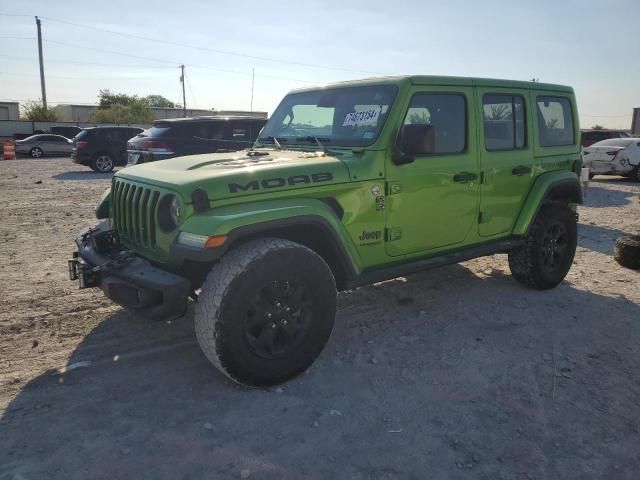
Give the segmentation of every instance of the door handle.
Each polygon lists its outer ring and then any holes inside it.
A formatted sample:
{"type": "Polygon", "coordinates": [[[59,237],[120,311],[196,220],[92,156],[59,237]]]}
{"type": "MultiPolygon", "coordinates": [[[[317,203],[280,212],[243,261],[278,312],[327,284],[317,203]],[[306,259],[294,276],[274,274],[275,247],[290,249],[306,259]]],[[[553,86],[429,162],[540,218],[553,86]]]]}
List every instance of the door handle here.
{"type": "Polygon", "coordinates": [[[515,175],[519,176],[524,175],[531,173],[531,168],[527,166],[517,166],[512,169],[512,174],[515,175]]]}
{"type": "Polygon", "coordinates": [[[454,182],[463,183],[467,183],[477,179],[477,174],[472,173],[468,172],[461,172],[453,176],[453,180],[454,182]]]}

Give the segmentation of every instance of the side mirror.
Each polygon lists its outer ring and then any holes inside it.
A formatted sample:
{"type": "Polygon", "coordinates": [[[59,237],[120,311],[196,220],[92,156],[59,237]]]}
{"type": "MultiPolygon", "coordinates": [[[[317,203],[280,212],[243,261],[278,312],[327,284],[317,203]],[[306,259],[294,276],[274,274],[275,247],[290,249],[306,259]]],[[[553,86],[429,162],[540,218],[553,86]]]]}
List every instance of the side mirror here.
{"type": "Polygon", "coordinates": [[[402,127],[399,136],[399,147],[402,154],[394,156],[393,160],[396,165],[400,165],[413,162],[416,155],[434,154],[435,148],[435,131],[433,125],[421,124],[409,124],[402,127]]]}

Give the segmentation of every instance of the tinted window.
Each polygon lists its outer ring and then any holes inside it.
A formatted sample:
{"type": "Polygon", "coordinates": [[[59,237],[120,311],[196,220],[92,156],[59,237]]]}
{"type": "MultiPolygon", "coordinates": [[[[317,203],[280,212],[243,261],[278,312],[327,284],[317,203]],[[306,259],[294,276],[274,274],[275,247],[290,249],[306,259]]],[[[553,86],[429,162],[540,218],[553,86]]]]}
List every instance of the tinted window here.
{"type": "Polygon", "coordinates": [[[500,150],[511,150],[525,147],[526,139],[524,101],[523,97],[516,95],[484,95],[483,100],[484,136],[486,149],[491,151],[500,150]]]}
{"type": "Polygon", "coordinates": [[[434,126],[435,138],[435,154],[456,153],[464,152],[466,145],[466,101],[464,96],[459,94],[425,94],[414,94],[405,118],[404,124],[425,124],[434,126]]]}
{"type": "Polygon", "coordinates": [[[153,126],[144,132],[145,135],[151,137],[160,137],[164,135],[171,130],[171,126],[153,126]]]}
{"type": "Polygon", "coordinates": [[[541,146],[546,147],[568,145],[572,145],[574,141],[573,117],[569,100],[563,97],[537,96],[537,112],[539,135],[540,135],[539,142],[541,146]]]}

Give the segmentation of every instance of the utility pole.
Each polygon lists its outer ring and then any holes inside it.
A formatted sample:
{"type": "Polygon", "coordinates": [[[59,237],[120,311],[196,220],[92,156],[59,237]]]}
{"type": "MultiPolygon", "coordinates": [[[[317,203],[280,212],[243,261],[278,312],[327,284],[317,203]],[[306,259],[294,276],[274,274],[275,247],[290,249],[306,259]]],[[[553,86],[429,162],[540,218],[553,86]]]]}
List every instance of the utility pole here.
{"type": "Polygon", "coordinates": [[[255,68],[252,68],[252,77],[251,90],[251,94],[250,111],[253,112],[253,106],[254,90],[255,70],[255,68]]]}
{"type": "Polygon", "coordinates": [[[37,32],[38,45],[39,55],[39,63],[40,71],[41,87],[42,101],[44,110],[47,110],[47,105],[46,92],[44,71],[43,60],[42,38],[41,31],[41,23],[40,19],[36,16],[37,32]]]}
{"type": "Polygon", "coordinates": [[[184,70],[185,66],[181,64],[180,69],[181,67],[181,75],[180,80],[182,83],[183,103],[183,117],[187,117],[186,104],[185,85],[185,81],[184,70]]]}

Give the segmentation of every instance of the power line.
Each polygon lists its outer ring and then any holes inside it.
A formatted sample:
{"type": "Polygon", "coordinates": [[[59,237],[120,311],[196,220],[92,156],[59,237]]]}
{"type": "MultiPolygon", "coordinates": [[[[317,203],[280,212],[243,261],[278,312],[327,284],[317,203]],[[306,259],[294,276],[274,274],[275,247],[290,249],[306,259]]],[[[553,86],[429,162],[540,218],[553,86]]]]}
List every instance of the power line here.
{"type": "MultiPolygon", "coordinates": [[[[151,57],[147,57],[109,50],[66,42],[50,40],[44,39],[44,43],[55,44],[97,51],[104,53],[129,57],[139,59],[153,61],[169,65],[175,65],[179,62],[170,61],[151,57]]],[[[206,65],[193,65],[189,64],[189,68],[199,68],[208,69],[216,71],[236,74],[248,76],[252,76],[250,72],[244,72],[219,68],[206,65]]],[[[259,74],[256,74],[256,76],[281,80],[309,83],[323,83],[284,77],[259,74]]]]}
{"type": "MultiPolygon", "coordinates": [[[[110,68],[124,68],[147,69],[174,69],[176,66],[154,65],[125,64],[89,62],[88,61],[76,62],[64,60],[49,60],[50,62],[54,62],[57,64],[84,65],[104,66],[110,68]]],[[[0,54],[0,58],[5,58],[17,61],[26,62],[33,62],[33,59],[17,56],[0,54]]]]}
{"type": "Polygon", "coordinates": [[[78,27],[137,39],[181,47],[221,54],[240,57],[249,59],[266,61],[320,69],[342,71],[380,75],[381,73],[372,71],[348,69],[349,68],[338,67],[286,60],[279,58],[260,56],[241,53],[187,44],[155,38],[147,37],[128,33],[118,32],[98,27],[92,26],[46,17],[40,17],[51,21],[78,27]]]}
{"type": "MultiPolygon", "coordinates": [[[[111,79],[133,80],[140,79],[166,79],[168,76],[148,76],[142,77],[136,76],[132,77],[114,76],[107,76],[103,75],[99,76],[63,76],[51,75],[47,74],[47,78],[62,79],[90,80],[111,79]]],[[[18,73],[8,72],[0,72],[0,75],[4,75],[15,76],[25,78],[36,78],[36,75],[31,75],[18,73]]]]}

